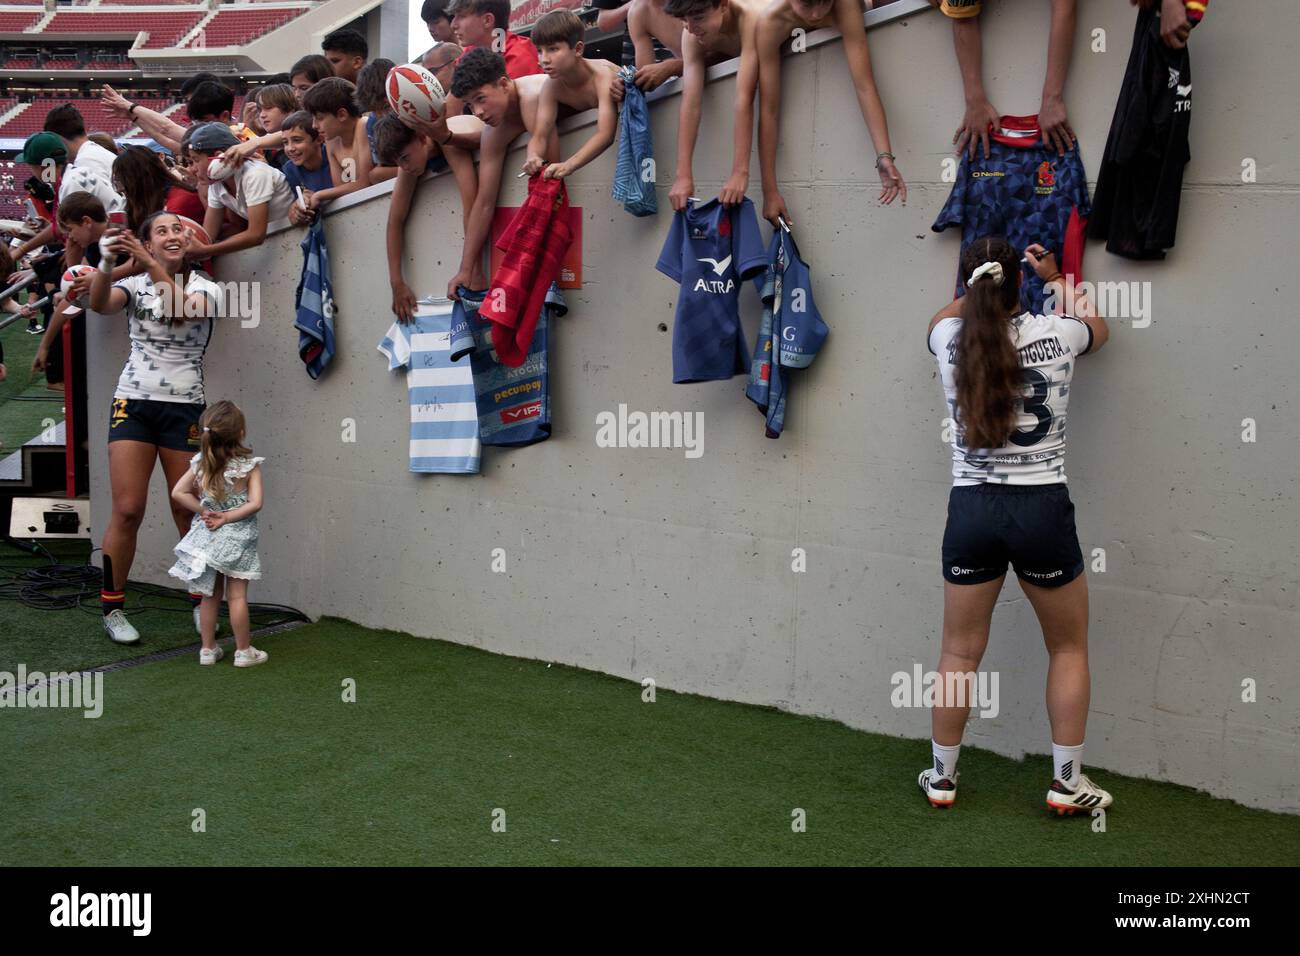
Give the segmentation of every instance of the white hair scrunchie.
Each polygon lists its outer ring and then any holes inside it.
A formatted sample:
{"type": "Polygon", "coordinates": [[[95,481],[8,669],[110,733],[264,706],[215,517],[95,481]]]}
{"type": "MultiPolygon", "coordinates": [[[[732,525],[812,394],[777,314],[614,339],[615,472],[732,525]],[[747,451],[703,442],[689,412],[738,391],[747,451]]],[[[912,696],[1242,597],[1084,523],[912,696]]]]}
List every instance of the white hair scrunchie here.
{"type": "Polygon", "coordinates": [[[992,277],[994,284],[1000,286],[1004,280],[1004,271],[1000,262],[994,261],[989,261],[984,263],[975,269],[967,283],[968,288],[973,286],[976,281],[986,274],[992,277]]]}

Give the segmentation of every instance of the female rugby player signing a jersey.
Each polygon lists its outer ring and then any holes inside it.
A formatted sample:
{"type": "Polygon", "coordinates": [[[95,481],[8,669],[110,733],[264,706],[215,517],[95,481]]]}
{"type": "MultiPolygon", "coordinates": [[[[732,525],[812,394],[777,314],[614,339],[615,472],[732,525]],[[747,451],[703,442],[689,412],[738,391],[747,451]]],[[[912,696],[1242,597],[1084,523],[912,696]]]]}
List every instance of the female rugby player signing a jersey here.
{"type": "MultiPolygon", "coordinates": [[[[139,229],[143,242],[130,233],[111,230],[100,242],[104,255],[91,283],[90,309],[104,315],[125,313],[132,347],[115,392],[108,430],[112,515],[102,541],[104,581],[101,597],[104,627],[112,641],[125,644],[136,643],[140,637],[123,612],[124,595],[155,461],[161,461],[169,487],[174,487],[189,467],[202,439],[198,421],[205,407],[202,360],[217,318],[223,311],[222,289],[203,273],[185,265],[190,235],[177,215],[161,211],[145,218],[139,229]],[[130,256],[143,270],[111,285],[103,264],[111,271],[114,259],[130,256]]],[[[180,537],[188,531],[193,515],[174,501],[171,512],[180,537]]]]}
{"type": "MultiPolygon", "coordinates": [[[[1082,293],[1068,286],[1051,253],[1036,243],[1024,251],[1024,260],[1042,277],[1049,300],[1059,304],[1062,315],[1019,313],[1021,255],[1001,237],[985,237],[970,244],[960,260],[967,293],[940,311],[930,323],[929,348],[936,356],[956,430],[953,441],[953,482],[942,549],[945,602],[939,673],[949,694],[963,686],[948,675],[975,673],[987,646],[993,611],[1010,562],[1039,620],[1049,655],[1047,705],[1052,734],[1054,777],[1045,799],[1057,814],[1108,807],[1113,799],[1081,773],[1090,684],[1087,650],[1088,591],[1064,469],[1066,410],[1076,358],[1100,349],[1109,330],[1082,293]]],[[[933,767],[921,772],[918,782],[933,806],[949,806],[955,801],[958,754],[971,700],[946,698],[932,711],[933,767]]]]}

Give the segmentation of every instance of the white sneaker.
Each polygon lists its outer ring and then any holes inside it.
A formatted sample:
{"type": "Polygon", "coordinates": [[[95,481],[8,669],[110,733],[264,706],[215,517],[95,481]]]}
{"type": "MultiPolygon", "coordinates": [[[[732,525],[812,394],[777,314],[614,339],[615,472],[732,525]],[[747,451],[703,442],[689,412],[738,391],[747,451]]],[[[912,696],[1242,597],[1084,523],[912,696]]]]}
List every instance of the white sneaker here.
{"type": "Polygon", "coordinates": [[[199,662],[202,665],[213,665],[224,658],[224,650],[218,645],[210,649],[204,648],[200,649],[199,662]]]}
{"type": "Polygon", "coordinates": [[[128,620],[124,612],[120,609],[116,609],[103,617],[103,626],[112,641],[119,644],[136,644],[140,639],[140,634],[128,620]]]}
{"type": "Polygon", "coordinates": [[[923,791],[932,806],[943,808],[950,807],[955,803],[956,787],[955,780],[948,777],[938,775],[934,769],[930,768],[921,772],[918,778],[918,784],[923,791]]]}
{"type": "Polygon", "coordinates": [[[267,652],[261,651],[250,645],[248,648],[241,650],[236,650],[233,663],[235,667],[251,667],[264,663],[270,658],[267,652]]]}
{"type": "Polygon", "coordinates": [[[1054,780],[1046,795],[1046,803],[1049,809],[1055,812],[1058,816],[1068,814],[1072,815],[1077,812],[1089,812],[1095,809],[1104,809],[1112,805],[1113,799],[1109,793],[1093,784],[1086,775],[1080,774],[1077,788],[1071,790],[1059,780],[1054,780]]]}
{"type": "MultiPolygon", "coordinates": [[[[196,633],[202,636],[202,631],[200,621],[200,607],[196,605],[193,609],[193,620],[196,633]]],[[[221,634],[221,624],[219,616],[215,623],[214,632],[214,636],[221,634]]]]}

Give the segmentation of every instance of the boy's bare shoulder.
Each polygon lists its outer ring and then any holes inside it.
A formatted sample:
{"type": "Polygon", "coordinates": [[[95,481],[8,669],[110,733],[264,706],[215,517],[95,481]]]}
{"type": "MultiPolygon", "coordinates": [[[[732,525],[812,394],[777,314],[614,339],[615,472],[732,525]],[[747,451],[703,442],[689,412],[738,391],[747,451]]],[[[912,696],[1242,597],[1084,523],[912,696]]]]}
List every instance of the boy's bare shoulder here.
{"type": "Polygon", "coordinates": [[[730,4],[736,8],[739,14],[738,24],[742,30],[753,29],[772,3],[771,0],[729,0],[730,4]]]}
{"type": "Polygon", "coordinates": [[[603,59],[589,59],[585,61],[591,69],[593,78],[598,82],[611,80],[620,70],[620,65],[609,60],[603,59]]]}
{"type": "Polygon", "coordinates": [[[526,98],[533,99],[539,96],[543,87],[549,78],[543,73],[536,73],[514,79],[518,95],[522,99],[526,98]]]}
{"type": "Polygon", "coordinates": [[[781,22],[795,22],[796,18],[789,0],[771,0],[762,8],[761,15],[763,19],[781,22]]]}

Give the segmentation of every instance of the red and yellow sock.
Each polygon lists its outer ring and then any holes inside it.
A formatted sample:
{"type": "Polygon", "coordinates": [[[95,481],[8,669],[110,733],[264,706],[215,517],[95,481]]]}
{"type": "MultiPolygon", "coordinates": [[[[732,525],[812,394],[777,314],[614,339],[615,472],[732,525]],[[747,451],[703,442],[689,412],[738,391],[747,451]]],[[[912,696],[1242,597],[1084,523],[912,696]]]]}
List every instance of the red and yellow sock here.
{"type": "Polygon", "coordinates": [[[125,601],[125,591],[113,591],[101,590],[100,594],[102,613],[106,616],[116,610],[123,610],[125,601]]]}

